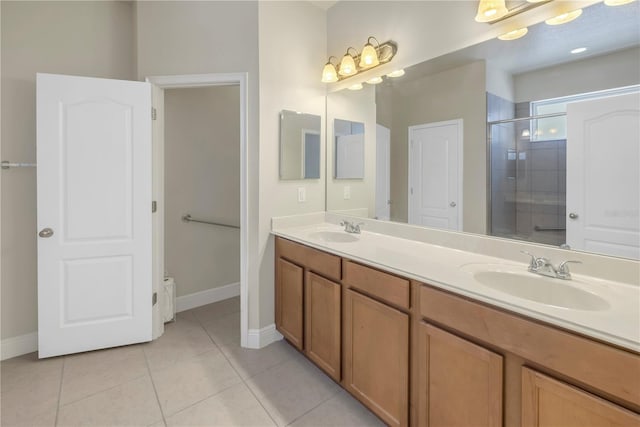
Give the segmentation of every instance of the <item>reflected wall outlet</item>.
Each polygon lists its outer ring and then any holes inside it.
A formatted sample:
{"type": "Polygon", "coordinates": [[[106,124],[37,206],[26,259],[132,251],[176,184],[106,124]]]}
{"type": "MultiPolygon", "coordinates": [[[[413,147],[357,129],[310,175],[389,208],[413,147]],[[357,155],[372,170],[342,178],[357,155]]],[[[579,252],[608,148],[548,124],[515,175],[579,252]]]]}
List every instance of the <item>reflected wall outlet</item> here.
{"type": "Polygon", "coordinates": [[[298,201],[299,203],[306,202],[306,191],[305,187],[299,187],[298,190],[298,201]]]}
{"type": "Polygon", "coordinates": [[[351,198],[351,195],[350,186],[344,186],[343,191],[343,197],[346,201],[347,200],[351,198]]]}

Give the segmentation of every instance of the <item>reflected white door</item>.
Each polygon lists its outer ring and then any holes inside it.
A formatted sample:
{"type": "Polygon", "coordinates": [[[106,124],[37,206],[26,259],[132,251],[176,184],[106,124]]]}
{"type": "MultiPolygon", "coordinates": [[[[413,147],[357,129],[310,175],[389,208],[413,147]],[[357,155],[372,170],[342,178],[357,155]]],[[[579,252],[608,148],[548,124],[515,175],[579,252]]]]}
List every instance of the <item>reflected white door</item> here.
{"type": "Polygon", "coordinates": [[[378,124],[376,127],[376,196],[375,204],[376,208],[376,219],[383,220],[390,220],[390,129],[378,124]]]}
{"type": "Polygon", "coordinates": [[[408,219],[410,224],[414,224],[443,229],[462,230],[462,158],[463,124],[462,119],[440,122],[409,127],[409,194],[408,219]]]}
{"type": "Polygon", "coordinates": [[[638,259],[640,254],[640,95],[636,93],[567,104],[567,242],[573,249],[638,259]]]}
{"type": "Polygon", "coordinates": [[[151,85],[146,83],[44,74],[37,74],[37,112],[38,266],[38,325],[39,357],[46,357],[147,341],[152,338],[152,239],[151,216],[152,165],[151,140],[151,85]]]}

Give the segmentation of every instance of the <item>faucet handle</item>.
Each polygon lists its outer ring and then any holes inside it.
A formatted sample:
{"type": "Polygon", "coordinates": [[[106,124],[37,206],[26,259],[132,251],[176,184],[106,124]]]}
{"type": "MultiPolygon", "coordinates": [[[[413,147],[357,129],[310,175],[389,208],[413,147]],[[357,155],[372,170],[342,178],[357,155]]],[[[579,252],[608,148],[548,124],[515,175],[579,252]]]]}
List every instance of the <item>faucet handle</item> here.
{"type": "Polygon", "coordinates": [[[521,250],[520,251],[520,252],[531,257],[529,268],[530,271],[537,269],[538,265],[537,266],[538,257],[527,251],[521,250]]]}
{"type": "Polygon", "coordinates": [[[557,270],[558,275],[562,278],[567,278],[567,279],[571,278],[571,276],[568,265],[567,264],[571,263],[582,264],[582,261],[574,260],[567,260],[560,263],[557,270]]]}

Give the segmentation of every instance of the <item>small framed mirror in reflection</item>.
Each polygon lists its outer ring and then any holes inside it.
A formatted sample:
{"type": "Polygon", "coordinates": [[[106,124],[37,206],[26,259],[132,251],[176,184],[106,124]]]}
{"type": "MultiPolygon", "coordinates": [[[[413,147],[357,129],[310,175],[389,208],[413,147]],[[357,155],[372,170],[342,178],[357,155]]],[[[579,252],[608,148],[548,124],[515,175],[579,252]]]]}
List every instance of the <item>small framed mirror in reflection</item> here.
{"type": "Polygon", "coordinates": [[[334,148],[335,158],[334,179],[364,179],[364,123],[350,121],[339,119],[334,119],[334,148]]]}
{"type": "Polygon", "coordinates": [[[279,175],[281,180],[320,179],[321,132],[321,117],[317,115],[285,110],[280,113],[280,166],[279,175]]]}

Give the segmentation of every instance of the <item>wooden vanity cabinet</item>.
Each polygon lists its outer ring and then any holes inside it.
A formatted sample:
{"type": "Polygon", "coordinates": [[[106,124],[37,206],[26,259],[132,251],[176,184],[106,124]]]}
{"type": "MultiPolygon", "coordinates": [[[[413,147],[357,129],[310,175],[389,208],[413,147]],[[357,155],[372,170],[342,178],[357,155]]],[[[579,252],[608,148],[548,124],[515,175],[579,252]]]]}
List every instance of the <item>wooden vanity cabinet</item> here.
{"type": "Polygon", "coordinates": [[[640,425],[640,416],[619,406],[565,383],[526,367],[522,367],[522,427],[577,427],[592,426],[627,427],[640,425]]]}
{"type": "Polygon", "coordinates": [[[421,322],[419,326],[419,340],[417,354],[419,368],[418,389],[418,425],[426,427],[476,426],[499,427],[503,425],[503,357],[500,355],[427,323],[421,322]]]}
{"type": "Polygon", "coordinates": [[[341,379],[341,286],[339,282],[341,277],[341,258],[282,238],[275,238],[276,251],[275,310],[276,328],[290,343],[303,352],[338,383],[341,379]]]}

